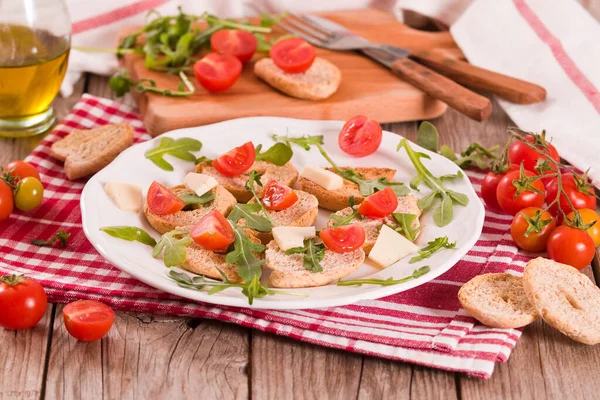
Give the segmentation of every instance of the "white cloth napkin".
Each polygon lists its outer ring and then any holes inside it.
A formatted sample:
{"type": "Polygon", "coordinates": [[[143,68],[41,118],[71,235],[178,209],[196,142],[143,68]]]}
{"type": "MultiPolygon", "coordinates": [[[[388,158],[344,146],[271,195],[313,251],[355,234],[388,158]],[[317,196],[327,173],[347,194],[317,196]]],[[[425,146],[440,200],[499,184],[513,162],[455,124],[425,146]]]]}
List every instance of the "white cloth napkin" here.
{"type": "MultiPolygon", "coordinates": [[[[333,0],[326,1],[260,0],[249,2],[230,0],[107,0],[92,3],[88,0],[68,0],[73,22],[73,46],[114,47],[117,33],[125,26],[144,23],[146,13],[153,8],[164,14],[175,13],[180,4],[186,12],[197,13],[208,11],[223,17],[238,17],[256,14],[256,9],[278,12],[286,10],[303,12],[342,8],[355,8],[373,6],[393,11],[399,16],[402,8],[409,9],[434,18],[449,26],[455,40],[470,62],[476,65],[536,83],[546,88],[548,95],[547,101],[532,105],[519,105],[499,101],[516,125],[523,129],[538,132],[545,129],[563,158],[584,171],[591,166],[590,174],[596,186],[600,187],[600,71],[600,53],[597,42],[600,37],[600,25],[574,0],[547,1],[541,0],[333,0]]],[[[62,88],[63,95],[69,95],[75,82],[84,71],[106,74],[112,74],[117,68],[115,56],[104,53],[84,53],[73,50],[68,73],[62,88]]]]}

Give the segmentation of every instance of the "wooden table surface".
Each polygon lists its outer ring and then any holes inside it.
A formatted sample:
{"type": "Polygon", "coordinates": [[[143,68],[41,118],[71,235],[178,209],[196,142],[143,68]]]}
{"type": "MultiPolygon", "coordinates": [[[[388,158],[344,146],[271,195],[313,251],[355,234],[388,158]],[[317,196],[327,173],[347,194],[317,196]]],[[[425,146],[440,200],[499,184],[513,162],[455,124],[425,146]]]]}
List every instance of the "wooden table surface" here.
{"type": "MultiPolygon", "coordinates": [[[[106,338],[92,343],[76,342],[65,330],[61,315],[62,305],[52,304],[39,324],[33,329],[20,332],[0,330],[0,360],[5,362],[0,377],[0,399],[32,398],[105,399],[251,398],[255,399],[316,398],[331,399],[428,398],[451,399],[597,399],[600,392],[598,369],[600,365],[600,346],[591,347],[574,342],[539,320],[528,326],[507,363],[499,364],[490,380],[485,381],[447,372],[320,347],[218,321],[117,312],[115,324],[106,338]]],[[[486,146],[506,142],[506,127],[512,123],[495,102],[494,113],[487,122],[477,123],[451,110],[433,122],[441,133],[441,142],[459,151],[475,140],[486,146]]],[[[56,98],[55,107],[59,118],[64,117],[84,92],[112,98],[107,78],[88,75],[77,84],[74,94],[68,98],[56,98]]],[[[41,139],[15,139],[0,140],[0,164],[25,157],[41,139]]],[[[388,124],[383,128],[415,140],[417,122],[388,124]]],[[[596,258],[594,268],[586,268],[585,273],[600,283],[600,269],[596,258]]]]}

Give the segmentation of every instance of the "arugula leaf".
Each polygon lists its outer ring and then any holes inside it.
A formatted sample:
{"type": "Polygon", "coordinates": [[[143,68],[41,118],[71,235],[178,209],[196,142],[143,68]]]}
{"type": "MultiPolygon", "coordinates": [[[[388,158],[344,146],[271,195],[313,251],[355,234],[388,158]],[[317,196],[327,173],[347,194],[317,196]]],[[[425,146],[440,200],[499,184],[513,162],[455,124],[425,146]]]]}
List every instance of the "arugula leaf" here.
{"type": "Polygon", "coordinates": [[[393,217],[400,226],[397,228],[393,228],[396,232],[400,233],[412,242],[414,242],[420,230],[420,227],[414,228],[412,227],[413,223],[417,218],[417,215],[408,213],[392,213],[393,217]]]}
{"type": "Polygon", "coordinates": [[[251,203],[243,204],[238,203],[234,207],[227,218],[229,220],[235,225],[241,218],[245,218],[245,224],[243,227],[263,232],[270,232],[272,229],[272,224],[268,219],[257,213],[263,210],[260,204],[256,203],[251,203]]]}
{"type": "Polygon", "coordinates": [[[385,286],[389,286],[397,284],[406,282],[411,280],[416,279],[431,271],[429,266],[424,266],[414,270],[412,275],[399,279],[387,278],[389,279],[378,279],[370,278],[351,280],[338,280],[337,285],[340,286],[362,286],[363,284],[367,284],[385,286]]]}
{"type": "Polygon", "coordinates": [[[132,226],[111,226],[102,228],[100,230],[108,234],[113,237],[129,241],[137,241],[146,245],[154,247],[157,243],[155,239],[152,237],[145,231],[140,228],[132,226]]]}
{"type": "Polygon", "coordinates": [[[178,84],[178,89],[176,90],[158,88],[155,81],[152,79],[143,79],[136,81],[126,76],[127,72],[124,68],[123,70],[116,72],[109,80],[109,86],[115,93],[117,97],[121,97],[128,93],[132,88],[139,93],[148,92],[155,93],[170,97],[186,97],[195,93],[195,87],[191,83],[183,71],[179,71],[179,75],[182,81],[178,84]]]}
{"type": "Polygon", "coordinates": [[[444,185],[443,180],[459,178],[463,174],[450,175],[444,176],[443,179],[434,176],[421,162],[421,158],[431,159],[427,154],[415,152],[411,147],[406,139],[402,139],[397,148],[398,152],[404,146],[408,156],[416,170],[417,176],[411,180],[410,185],[414,190],[418,190],[418,186],[423,183],[433,191],[418,202],[420,209],[425,210],[433,206],[434,199],[439,197],[442,201],[433,208],[433,217],[435,224],[441,227],[447,225],[453,218],[453,204],[468,205],[468,198],[463,194],[448,190],[444,185]]]}
{"type": "Polygon", "coordinates": [[[293,152],[290,146],[284,143],[279,142],[276,143],[264,152],[260,152],[262,148],[262,144],[259,144],[256,148],[256,160],[264,160],[272,163],[278,166],[282,166],[288,162],[293,156],[293,152]]]}
{"type": "Polygon", "coordinates": [[[178,196],[185,203],[185,207],[190,206],[203,205],[212,202],[215,198],[215,194],[210,191],[203,194],[202,196],[198,196],[194,193],[185,193],[178,196]]]}
{"type": "Polygon", "coordinates": [[[444,248],[450,249],[454,249],[456,246],[456,242],[450,243],[447,236],[435,238],[433,241],[429,241],[426,247],[423,248],[418,251],[418,255],[411,258],[409,263],[414,263],[422,260],[429,257],[438,251],[444,248]]]}
{"type": "Polygon", "coordinates": [[[323,269],[320,263],[325,255],[325,247],[323,243],[317,245],[314,238],[304,239],[304,246],[292,248],[284,252],[288,255],[295,254],[303,254],[303,264],[304,268],[314,273],[318,272],[322,272],[323,269]]]}
{"type": "Polygon", "coordinates": [[[202,143],[196,139],[188,138],[181,138],[176,140],[168,137],[162,137],[158,146],[146,152],[144,156],[160,168],[167,171],[173,171],[174,169],[171,164],[164,160],[164,156],[168,154],[174,157],[188,161],[196,162],[196,157],[191,152],[199,151],[202,147],[202,143]]]}
{"type": "Polygon", "coordinates": [[[232,264],[236,265],[239,274],[243,281],[247,283],[252,281],[256,277],[260,278],[262,271],[261,267],[265,264],[264,260],[257,259],[253,253],[261,253],[265,251],[266,247],[259,243],[255,243],[246,236],[243,230],[243,228],[232,224],[234,232],[234,240],[233,249],[226,256],[226,262],[232,264]]]}
{"type": "Polygon", "coordinates": [[[416,139],[416,143],[420,146],[424,148],[433,152],[438,152],[438,148],[439,136],[438,132],[434,125],[427,121],[423,121],[419,126],[416,139]]]}
{"type": "Polygon", "coordinates": [[[187,231],[178,230],[174,230],[164,234],[161,239],[154,248],[152,255],[156,259],[164,250],[163,261],[166,267],[181,266],[185,262],[187,254],[187,247],[191,244],[192,240],[187,231]]]}
{"type": "Polygon", "coordinates": [[[65,230],[61,230],[53,236],[47,240],[35,239],[31,239],[30,243],[39,246],[52,247],[55,242],[59,242],[61,248],[65,248],[67,245],[68,238],[72,235],[64,231],[65,230]]]}
{"type": "Polygon", "coordinates": [[[349,201],[349,205],[352,209],[351,214],[345,216],[339,215],[335,213],[331,214],[329,218],[334,221],[333,227],[335,228],[338,227],[350,224],[352,222],[357,219],[361,219],[362,217],[358,211],[358,207],[355,207],[355,201],[354,196],[350,196],[349,201]]]}
{"type": "Polygon", "coordinates": [[[250,171],[248,179],[245,185],[246,190],[251,192],[256,203],[260,206],[262,211],[265,218],[270,222],[271,226],[275,226],[275,224],[271,217],[269,213],[265,208],[261,200],[257,195],[255,189],[255,185],[262,187],[263,185],[261,179],[262,173],[261,173],[254,170],[250,171]]]}
{"type": "Polygon", "coordinates": [[[305,135],[301,137],[293,137],[283,136],[272,134],[271,137],[274,141],[281,141],[285,143],[291,148],[291,143],[297,144],[303,148],[307,151],[311,149],[311,145],[321,145],[324,143],[322,135],[317,135],[313,136],[305,135]]]}
{"type": "Polygon", "coordinates": [[[206,162],[210,164],[211,164],[213,160],[205,156],[200,156],[202,157],[199,157],[193,162],[197,165],[201,163],[206,162]]]}

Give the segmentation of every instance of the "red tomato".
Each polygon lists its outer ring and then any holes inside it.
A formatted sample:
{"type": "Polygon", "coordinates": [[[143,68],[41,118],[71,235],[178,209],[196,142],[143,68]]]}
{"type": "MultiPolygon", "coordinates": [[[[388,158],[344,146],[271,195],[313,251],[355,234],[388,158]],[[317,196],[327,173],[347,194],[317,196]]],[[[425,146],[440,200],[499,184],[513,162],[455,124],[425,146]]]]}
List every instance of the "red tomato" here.
{"type": "MultiPolygon", "coordinates": [[[[584,225],[590,224],[596,222],[589,228],[586,231],[592,238],[596,247],[600,246],[600,217],[594,210],[588,209],[580,209],[576,211],[578,211],[582,219],[584,225]]],[[[574,217],[574,212],[570,212],[566,217],[567,221],[573,221],[574,217]]]]}
{"type": "Polygon", "coordinates": [[[235,148],[213,160],[212,165],[220,174],[227,176],[237,176],[247,171],[253,164],[256,158],[256,153],[255,148],[252,142],[248,142],[240,146],[235,148]]]}
{"type": "Polygon", "coordinates": [[[210,53],[194,64],[194,73],[197,79],[204,88],[211,92],[217,92],[225,90],[231,87],[238,79],[242,70],[242,64],[239,59],[231,55],[223,55],[215,53],[210,53]]]}
{"type": "Polygon", "coordinates": [[[361,114],[348,120],[343,127],[338,138],[338,142],[341,150],[348,154],[358,157],[363,157],[374,153],[380,146],[382,139],[382,130],[380,125],[377,121],[369,119],[361,114]]]}
{"type": "Polygon", "coordinates": [[[525,251],[534,252],[541,252],[545,250],[549,235],[556,227],[556,222],[548,212],[538,207],[528,207],[518,212],[515,216],[511,224],[511,235],[517,246],[525,251]],[[539,218],[536,218],[538,214],[539,212],[539,218]]]}
{"type": "Polygon", "coordinates": [[[526,136],[524,139],[528,142],[535,145],[538,151],[531,148],[526,144],[516,139],[510,146],[508,150],[508,154],[511,164],[520,165],[523,161],[524,169],[531,171],[535,171],[535,167],[539,159],[551,158],[557,162],[560,162],[560,157],[555,147],[544,139],[542,135],[537,135],[535,136],[526,136]],[[545,150],[540,143],[545,143],[549,150],[545,150]]]}
{"type": "Polygon", "coordinates": [[[363,245],[365,241],[365,236],[366,236],[364,228],[360,223],[353,223],[353,224],[341,226],[336,228],[327,228],[320,231],[319,236],[327,248],[338,253],[343,253],[355,251],[363,245]]]}
{"type": "Polygon", "coordinates": [[[0,277],[0,326],[6,329],[15,330],[29,329],[37,324],[41,319],[45,313],[47,306],[47,297],[43,288],[38,282],[22,276],[13,275],[0,277]]]}
{"type": "Polygon", "coordinates": [[[0,221],[4,221],[4,220],[8,219],[14,208],[14,204],[13,191],[11,187],[3,180],[0,179],[0,221]]]}
{"type": "Polygon", "coordinates": [[[87,342],[98,340],[105,336],[113,325],[115,315],[113,310],[105,304],[94,300],[80,300],[67,304],[63,309],[63,317],[66,328],[70,335],[78,340],[87,342]]]}
{"type": "Polygon", "coordinates": [[[561,225],[554,230],[548,238],[547,247],[548,256],[553,260],[565,264],[570,265],[580,270],[587,266],[593,259],[595,252],[594,242],[592,238],[586,231],[565,225],[561,225]]]}
{"type": "Polygon", "coordinates": [[[528,207],[540,207],[544,204],[545,191],[543,183],[539,180],[531,181],[527,177],[533,177],[538,175],[530,171],[526,170],[524,172],[525,176],[523,182],[529,181],[532,188],[536,189],[539,193],[529,189],[523,190],[517,196],[517,188],[513,182],[521,180],[520,175],[520,171],[511,171],[501,178],[497,188],[497,199],[501,209],[510,215],[514,215],[521,210],[528,207]]]}
{"type": "Polygon", "coordinates": [[[280,211],[288,208],[298,201],[298,197],[295,191],[285,185],[279,183],[275,180],[271,179],[264,187],[262,201],[266,209],[280,211]]]}
{"type": "Polygon", "coordinates": [[[166,215],[175,213],[181,210],[185,206],[185,202],[178,197],[167,188],[158,182],[154,181],[151,185],[148,191],[147,196],[148,207],[151,212],[158,215],[166,215]]]}
{"type": "Polygon", "coordinates": [[[365,198],[358,208],[358,212],[362,215],[369,218],[382,218],[394,212],[398,205],[398,198],[391,187],[386,187],[385,189],[378,191],[371,195],[365,198]]]}
{"type": "Polygon", "coordinates": [[[14,161],[5,166],[5,171],[11,171],[10,175],[14,177],[19,177],[15,181],[16,184],[20,178],[21,179],[27,177],[33,177],[37,179],[41,182],[40,176],[38,172],[33,165],[25,161],[19,161],[14,161]]]}
{"type": "Polygon", "coordinates": [[[313,62],[316,56],[316,51],[314,47],[301,38],[289,38],[278,41],[270,50],[270,56],[275,64],[284,71],[290,73],[302,73],[309,69],[313,62]]]}
{"type": "Polygon", "coordinates": [[[243,63],[248,62],[252,57],[257,47],[257,40],[255,36],[249,32],[237,29],[223,29],[212,34],[210,41],[212,50],[216,53],[220,54],[229,55],[236,57],[243,63]]]}
{"type": "Polygon", "coordinates": [[[214,210],[202,218],[199,223],[195,225],[190,234],[195,242],[204,248],[213,251],[219,251],[226,250],[229,245],[234,242],[234,232],[229,222],[222,214],[215,210],[214,210]]]}
{"type": "Polygon", "coordinates": [[[487,206],[496,211],[501,211],[500,205],[498,204],[497,195],[497,190],[498,184],[502,178],[510,171],[519,170],[519,166],[517,165],[511,164],[508,170],[504,172],[500,173],[489,172],[484,178],[481,185],[481,196],[487,206]]]}
{"type": "MultiPolygon", "coordinates": [[[[559,203],[560,203],[560,208],[566,215],[573,211],[568,203],[567,199],[568,198],[576,209],[588,208],[589,209],[595,209],[596,205],[596,199],[594,190],[591,186],[588,188],[583,188],[585,190],[581,191],[582,187],[578,187],[573,174],[569,173],[565,173],[561,175],[563,188],[565,190],[567,198],[562,193],[559,203]],[[587,194],[585,191],[587,189],[587,194]]],[[[547,188],[546,203],[549,204],[557,198],[558,194],[558,181],[556,177],[548,184],[547,188]]],[[[549,210],[554,216],[558,215],[558,204],[553,204],[549,210]]]]}

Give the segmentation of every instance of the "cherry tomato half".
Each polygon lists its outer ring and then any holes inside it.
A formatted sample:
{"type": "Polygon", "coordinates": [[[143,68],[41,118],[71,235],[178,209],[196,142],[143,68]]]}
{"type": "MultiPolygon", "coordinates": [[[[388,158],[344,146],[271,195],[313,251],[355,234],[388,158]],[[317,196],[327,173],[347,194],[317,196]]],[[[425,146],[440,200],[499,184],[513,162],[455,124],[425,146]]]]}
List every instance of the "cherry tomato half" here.
{"type": "Polygon", "coordinates": [[[11,187],[3,180],[0,179],[0,221],[4,221],[4,220],[8,219],[14,208],[14,204],[13,191],[11,187]]]}
{"type": "Polygon", "coordinates": [[[284,210],[290,207],[298,201],[298,197],[295,191],[286,185],[278,183],[277,181],[272,179],[264,187],[262,201],[266,209],[279,211],[284,210]]]}
{"type": "Polygon", "coordinates": [[[556,227],[556,223],[551,214],[541,208],[535,207],[529,207],[519,211],[515,216],[511,224],[511,235],[517,246],[525,251],[534,252],[541,252],[545,250],[549,235],[556,227]],[[530,221],[535,224],[530,230],[530,221]],[[536,226],[538,230],[533,229],[536,226]]]}
{"type": "Polygon", "coordinates": [[[511,164],[508,170],[504,172],[500,173],[489,172],[484,178],[481,185],[481,196],[487,206],[491,208],[496,211],[502,211],[498,203],[497,196],[497,188],[500,181],[508,172],[512,171],[519,170],[519,166],[517,165],[511,164]]]}
{"type": "MultiPolygon", "coordinates": [[[[511,171],[501,178],[497,188],[497,199],[501,209],[505,212],[511,215],[515,215],[519,211],[528,207],[540,207],[544,204],[545,190],[543,183],[539,180],[532,181],[530,186],[540,192],[539,193],[528,189],[524,190],[517,196],[517,188],[513,182],[514,181],[520,180],[520,171],[511,171]]],[[[530,171],[524,170],[525,177],[532,177],[537,175],[530,171]]]]}
{"type": "Polygon", "coordinates": [[[17,190],[14,196],[15,207],[23,211],[30,211],[35,209],[42,203],[43,197],[44,189],[41,183],[37,178],[31,177],[25,177],[20,182],[17,190]]]}
{"type": "Polygon", "coordinates": [[[6,329],[15,330],[29,329],[37,324],[41,319],[45,313],[47,306],[47,296],[42,286],[37,282],[31,279],[21,276],[0,276],[0,326],[6,329]]]}
{"type": "Polygon", "coordinates": [[[353,223],[353,224],[341,226],[336,228],[327,228],[320,231],[319,236],[327,248],[338,253],[343,253],[355,251],[363,245],[365,241],[365,236],[366,236],[364,228],[360,223],[353,223]]]}
{"type": "Polygon", "coordinates": [[[158,182],[154,181],[151,185],[148,191],[147,198],[148,207],[151,212],[158,215],[166,215],[175,213],[181,210],[185,206],[185,202],[178,197],[167,188],[158,182]]]}
{"type": "MultiPolygon", "coordinates": [[[[28,162],[19,160],[18,161],[14,161],[5,166],[5,171],[12,171],[10,174],[11,176],[20,178],[21,179],[27,177],[32,177],[37,179],[37,180],[41,181],[40,175],[33,165],[28,162]]],[[[16,183],[19,181],[17,180],[14,182],[16,183]]]]}
{"type": "Polygon", "coordinates": [[[380,146],[382,139],[382,129],[380,125],[377,121],[369,119],[361,114],[348,120],[343,127],[339,134],[338,141],[341,150],[348,154],[358,157],[363,157],[374,153],[380,146]]]}
{"type": "MultiPolygon", "coordinates": [[[[600,216],[593,210],[585,208],[577,210],[580,214],[584,224],[586,225],[596,221],[594,225],[587,229],[586,231],[592,238],[596,247],[600,246],[600,216]]],[[[567,214],[566,219],[568,221],[572,221],[574,217],[574,212],[570,212],[572,213],[567,214]]]]}
{"type": "Polygon", "coordinates": [[[221,251],[226,250],[229,245],[234,242],[234,232],[228,220],[220,213],[216,210],[214,210],[202,218],[199,223],[195,225],[190,233],[190,235],[195,242],[204,248],[213,251],[221,251]]]}
{"type": "MultiPolygon", "coordinates": [[[[589,209],[595,209],[596,205],[596,199],[594,190],[591,186],[586,192],[582,191],[578,188],[573,174],[569,173],[565,173],[561,175],[563,188],[567,197],[567,199],[564,194],[561,194],[560,202],[560,209],[566,214],[573,212],[567,200],[568,198],[576,209],[588,208],[589,209]]],[[[557,198],[558,194],[558,182],[557,178],[553,178],[547,187],[546,203],[549,204],[557,198]]],[[[550,207],[550,211],[554,216],[558,215],[558,204],[555,204],[550,207]]]]}
{"type": "Polygon", "coordinates": [[[593,259],[595,252],[595,248],[593,239],[586,231],[565,225],[556,228],[549,236],[547,244],[547,248],[548,256],[553,260],[565,264],[570,265],[579,270],[585,268],[593,259]]]}
{"type": "Polygon", "coordinates": [[[215,53],[210,53],[194,64],[194,73],[197,79],[204,88],[211,92],[218,92],[223,91],[231,87],[238,79],[242,70],[242,63],[237,57],[230,55],[223,55],[215,53]]]}
{"type": "Polygon", "coordinates": [[[301,38],[289,38],[278,41],[270,50],[270,56],[277,67],[288,73],[302,73],[309,69],[313,62],[316,56],[316,51],[314,47],[301,38]]]}
{"type": "Polygon", "coordinates": [[[247,171],[253,164],[256,158],[256,153],[255,148],[252,142],[248,142],[243,145],[235,148],[213,160],[212,165],[220,174],[227,176],[237,176],[247,171]]]}
{"type": "Polygon", "coordinates": [[[534,171],[539,158],[543,159],[550,158],[557,162],[560,162],[560,157],[555,147],[539,135],[534,136],[530,135],[523,138],[528,142],[535,145],[538,150],[537,151],[533,149],[526,144],[519,140],[515,140],[509,147],[508,154],[511,164],[519,165],[523,163],[525,170],[534,171]],[[547,151],[538,143],[543,140],[549,149],[547,151]]]}
{"type": "Polygon", "coordinates": [[[382,190],[378,191],[371,195],[365,198],[358,208],[358,212],[362,215],[369,218],[382,218],[394,212],[398,205],[398,198],[391,187],[387,187],[382,190]]]}
{"type": "Polygon", "coordinates": [[[226,55],[230,55],[238,58],[243,63],[248,62],[252,57],[257,47],[257,40],[255,36],[249,32],[237,29],[223,29],[212,34],[210,41],[212,50],[216,53],[226,55]]]}
{"type": "Polygon", "coordinates": [[[81,341],[94,341],[100,339],[105,336],[113,325],[115,315],[113,310],[105,304],[94,300],[80,300],[67,304],[63,309],[63,317],[66,328],[70,335],[81,341]]]}

